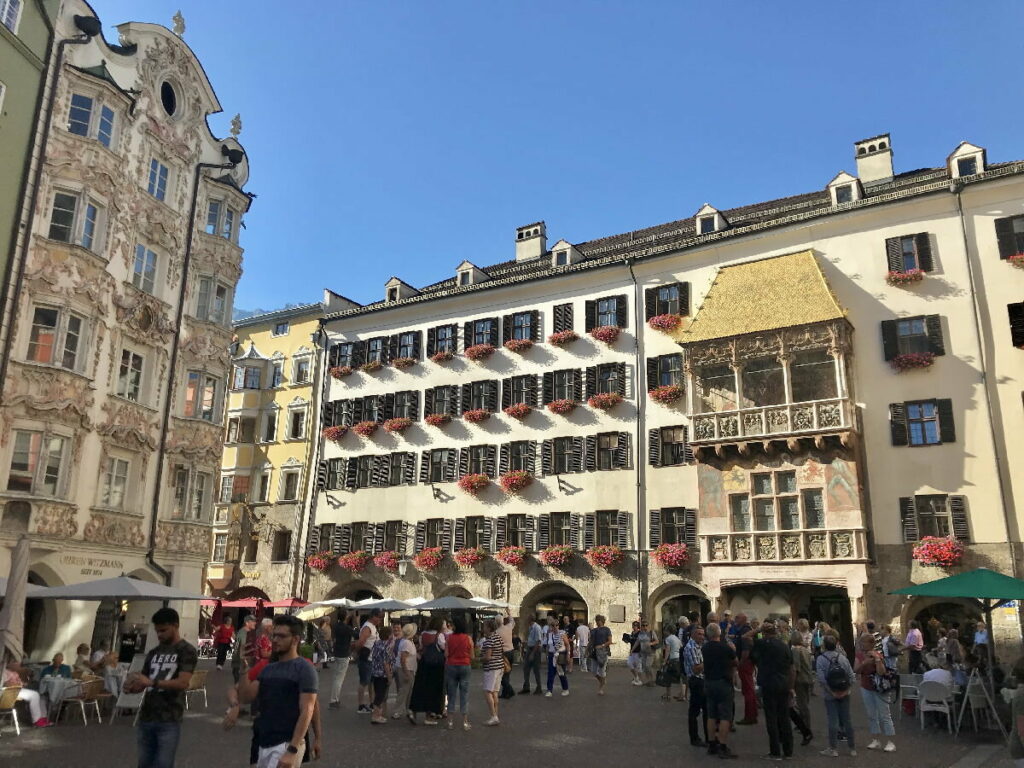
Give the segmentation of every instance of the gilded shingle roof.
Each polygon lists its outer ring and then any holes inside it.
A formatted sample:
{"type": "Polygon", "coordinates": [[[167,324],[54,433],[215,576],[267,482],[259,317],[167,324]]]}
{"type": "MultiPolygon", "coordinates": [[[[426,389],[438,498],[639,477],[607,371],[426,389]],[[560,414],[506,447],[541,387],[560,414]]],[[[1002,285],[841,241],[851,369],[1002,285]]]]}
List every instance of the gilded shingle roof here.
{"type": "Polygon", "coordinates": [[[844,318],[845,314],[832,292],[812,252],[803,251],[796,253],[724,267],[719,272],[693,321],[688,328],[678,334],[678,341],[686,344],[844,318]]]}

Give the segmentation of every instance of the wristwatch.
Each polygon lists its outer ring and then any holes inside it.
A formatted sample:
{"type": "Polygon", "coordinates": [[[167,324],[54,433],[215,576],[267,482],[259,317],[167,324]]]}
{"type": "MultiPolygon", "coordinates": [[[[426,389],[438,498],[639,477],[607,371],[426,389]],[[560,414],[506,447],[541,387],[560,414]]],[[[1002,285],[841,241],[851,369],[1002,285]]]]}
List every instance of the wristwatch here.
{"type": "Polygon", "coordinates": [[[289,745],[286,747],[286,751],[290,754],[297,754],[298,752],[298,747],[295,746],[291,744],[287,744],[289,745]]]}

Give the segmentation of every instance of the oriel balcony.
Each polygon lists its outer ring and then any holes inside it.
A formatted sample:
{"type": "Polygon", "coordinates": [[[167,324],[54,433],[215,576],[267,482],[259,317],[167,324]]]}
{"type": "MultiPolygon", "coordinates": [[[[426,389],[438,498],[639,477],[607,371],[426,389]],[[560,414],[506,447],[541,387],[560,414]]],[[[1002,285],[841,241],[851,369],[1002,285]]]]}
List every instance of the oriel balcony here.
{"type": "Polygon", "coordinates": [[[747,408],[693,416],[691,444],[698,445],[727,441],[796,435],[804,435],[850,429],[853,425],[850,402],[847,397],[795,403],[747,408]]]}
{"type": "Polygon", "coordinates": [[[702,565],[714,565],[731,564],[735,565],[776,563],[793,564],[804,562],[823,562],[840,561],[847,562],[868,561],[865,529],[859,528],[827,529],[811,529],[751,532],[731,532],[700,535],[700,556],[702,565]]]}

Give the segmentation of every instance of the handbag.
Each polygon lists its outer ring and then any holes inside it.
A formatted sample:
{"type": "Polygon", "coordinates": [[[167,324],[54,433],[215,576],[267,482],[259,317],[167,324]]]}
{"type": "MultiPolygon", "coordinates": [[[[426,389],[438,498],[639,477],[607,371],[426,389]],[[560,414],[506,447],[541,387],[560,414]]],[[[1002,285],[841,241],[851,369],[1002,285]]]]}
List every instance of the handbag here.
{"type": "Polygon", "coordinates": [[[503,654],[502,656],[503,664],[503,674],[507,675],[511,672],[512,666],[509,661],[507,656],[503,654]]]}
{"type": "Polygon", "coordinates": [[[556,662],[560,666],[566,666],[568,661],[567,651],[558,652],[556,662]]]}

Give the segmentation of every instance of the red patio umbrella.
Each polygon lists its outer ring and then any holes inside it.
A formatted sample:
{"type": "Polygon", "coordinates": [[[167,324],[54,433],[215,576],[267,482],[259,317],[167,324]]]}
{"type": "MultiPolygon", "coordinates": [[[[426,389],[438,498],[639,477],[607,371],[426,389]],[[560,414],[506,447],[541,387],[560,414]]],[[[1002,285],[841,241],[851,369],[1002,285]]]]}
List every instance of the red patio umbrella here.
{"type": "Polygon", "coordinates": [[[267,608],[287,608],[291,609],[304,607],[309,604],[309,602],[296,597],[292,597],[282,600],[270,602],[266,602],[262,605],[267,608]]]}
{"type": "Polygon", "coordinates": [[[264,602],[258,598],[244,598],[239,600],[224,601],[221,603],[221,607],[227,609],[246,609],[255,610],[264,602]]]}

